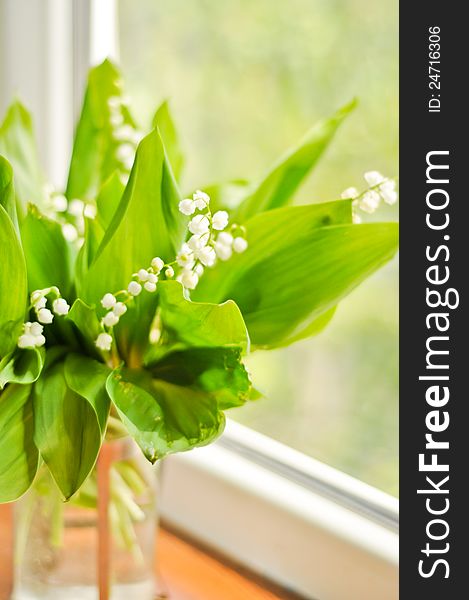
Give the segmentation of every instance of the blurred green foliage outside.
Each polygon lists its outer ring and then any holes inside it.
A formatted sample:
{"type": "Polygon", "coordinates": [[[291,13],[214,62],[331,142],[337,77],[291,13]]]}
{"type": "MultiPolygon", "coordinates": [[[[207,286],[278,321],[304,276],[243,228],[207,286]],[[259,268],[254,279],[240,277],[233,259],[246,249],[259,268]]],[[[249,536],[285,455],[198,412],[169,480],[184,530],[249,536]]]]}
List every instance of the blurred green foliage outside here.
{"type": "MultiPolygon", "coordinates": [[[[157,103],[168,98],[187,154],[183,189],[235,178],[256,179],[315,122],[356,96],[360,105],[338,133],[327,154],[295,198],[297,203],[336,199],[347,186],[363,187],[362,172],[376,169],[389,176],[397,175],[398,127],[398,74],[397,3],[364,0],[187,0],[120,0],[120,23],[121,61],[128,90],[140,124],[148,125],[157,103]]],[[[266,398],[229,413],[233,418],[393,494],[398,494],[397,458],[398,448],[398,366],[397,265],[395,261],[370,279],[341,304],[330,326],[319,336],[284,350],[253,354],[249,361],[256,385],[266,394],[266,398]]],[[[397,219],[397,207],[380,209],[376,219],[397,219]]]]}

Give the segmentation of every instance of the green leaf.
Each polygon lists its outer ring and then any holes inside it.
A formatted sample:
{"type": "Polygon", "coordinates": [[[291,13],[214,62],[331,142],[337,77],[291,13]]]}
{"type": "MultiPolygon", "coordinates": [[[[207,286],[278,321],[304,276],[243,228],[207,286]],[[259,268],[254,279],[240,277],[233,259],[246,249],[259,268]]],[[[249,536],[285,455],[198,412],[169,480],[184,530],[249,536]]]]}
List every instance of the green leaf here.
{"type": "Polygon", "coordinates": [[[26,267],[23,252],[13,224],[4,208],[0,205],[0,255],[2,263],[0,271],[0,358],[5,356],[15,348],[18,337],[20,333],[26,309],[27,285],[26,267]]]}
{"type": "Polygon", "coordinates": [[[13,173],[11,165],[4,157],[0,156],[0,204],[5,210],[14,225],[16,230],[18,231],[18,222],[17,218],[15,194],[13,182],[13,173]]]}
{"type": "Polygon", "coordinates": [[[105,232],[110,225],[117,209],[125,189],[125,186],[122,182],[118,172],[114,172],[103,184],[97,196],[96,201],[97,211],[96,220],[105,232]]]}
{"type": "Polygon", "coordinates": [[[158,284],[158,288],[160,300],[159,311],[162,333],[159,344],[149,354],[150,360],[172,351],[195,347],[238,347],[244,352],[248,351],[249,339],[245,323],[238,307],[234,302],[228,301],[222,304],[202,303],[194,302],[185,298],[182,285],[175,281],[163,281],[158,284]]]}
{"type": "Polygon", "coordinates": [[[58,287],[65,297],[69,294],[71,287],[71,275],[72,259],[70,248],[63,235],[61,227],[58,223],[47,218],[33,205],[29,205],[27,214],[20,226],[24,252],[26,259],[28,274],[29,292],[54,285],[58,287]]]}
{"type": "Polygon", "coordinates": [[[168,102],[164,101],[158,109],[153,119],[153,127],[158,128],[163,142],[169,163],[171,166],[176,181],[179,181],[184,163],[184,157],[180,147],[179,139],[175,125],[170,111],[168,102]]]}
{"type": "Polygon", "coordinates": [[[44,207],[45,201],[44,180],[37,153],[34,137],[31,115],[19,101],[15,101],[9,108],[0,129],[0,154],[4,155],[11,164],[15,175],[15,183],[18,215],[20,219],[24,216],[28,203],[33,203],[40,207],[44,207]]]}
{"type": "MultiPolygon", "coordinates": [[[[102,183],[117,170],[122,167],[116,156],[116,151],[121,142],[112,137],[114,128],[111,122],[111,110],[108,103],[109,99],[121,97],[121,80],[119,72],[110,61],[106,60],[100,65],[90,70],[84,102],[75,137],[66,192],[68,198],[91,199],[95,197],[102,183]]],[[[121,110],[123,123],[134,127],[135,124],[128,110],[123,106],[121,110]]]]}
{"type": "Polygon", "coordinates": [[[277,224],[277,238],[275,242],[272,233],[270,248],[266,247],[266,241],[258,238],[263,225],[259,222],[248,227],[249,235],[254,238],[247,251],[234,261],[232,271],[219,273],[218,286],[211,285],[201,292],[202,297],[209,292],[217,302],[231,298],[237,303],[246,322],[252,343],[256,347],[274,348],[295,341],[315,332],[316,328],[325,323],[313,324],[321,315],[326,321],[330,317],[323,314],[330,310],[357,285],[391,258],[397,250],[398,240],[398,226],[394,223],[381,223],[361,225],[342,225],[314,228],[309,231],[294,218],[297,208],[283,209],[290,212],[291,220],[283,220],[277,224]]]}
{"type": "Polygon", "coordinates": [[[243,222],[255,214],[283,206],[291,201],[297,189],[327,148],[338,128],[355,106],[357,102],[353,101],[343,107],[331,117],[316,124],[306,135],[298,145],[281,158],[268,174],[254,189],[239,207],[234,216],[236,222],[243,222]]]}
{"type": "Polygon", "coordinates": [[[35,349],[18,350],[4,358],[0,363],[0,391],[8,383],[12,383],[27,384],[32,383],[37,380],[41,373],[44,363],[44,358],[45,352],[43,348],[33,348],[35,349]]]}
{"type": "Polygon", "coordinates": [[[153,462],[169,454],[187,450],[210,443],[223,431],[225,421],[223,413],[219,410],[216,400],[211,395],[157,380],[152,380],[150,374],[140,371],[123,370],[113,372],[108,378],[107,389],[123,422],[148,459],[153,462]]]}
{"type": "Polygon", "coordinates": [[[311,205],[276,209],[253,217],[245,224],[249,243],[247,251],[242,254],[234,254],[228,262],[219,262],[214,269],[206,269],[196,289],[192,294],[193,298],[198,301],[208,301],[217,302],[226,297],[226,291],[230,285],[230,280],[239,272],[245,271],[255,262],[268,262],[272,253],[280,249],[296,243],[299,238],[311,236],[317,228],[333,225],[351,223],[352,219],[351,200],[346,200],[337,201],[311,205]]]}
{"type": "Polygon", "coordinates": [[[69,354],[66,359],[64,368],[65,378],[68,386],[71,389],[89,402],[95,413],[100,429],[102,439],[106,431],[107,418],[109,414],[110,400],[106,390],[106,381],[111,371],[107,366],[94,360],[84,356],[76,354],[69,354]]]}
{"type": "MultiPolygon", "coordinates": [[[[126,289],[133,273],[140,268],[148,266],[154,256],[161,256],[165,261],[173,260],[183,240],[185,232],[185,220],[178,210],[179,195],[176,184],[165,160],[164,151],[159,133],[155,130],[142,140],[138,148],[136,160],[122,199],[98,251],[97,255],[84,280],[78,286],[80,297],[90,304],[97,304],[105,293],[126,289]]],[[[128,313],[116,329],[116,335],[125,355],[132,351],[133,346],[141,350],[147,345],[148,330],[154,315],[157,300],[155,295],[143,293],[129,309],[128,313]]]]}
{"type": "Polygon", "coordinates": [[[85,216],[85,225],[84,242],[78,254],[76,264],[76,276],[78,281],[84,281],[90,265],[94,260],[100,245],[116,211],[123,194],[125,187],[120,178],[118,173],[114,172],[103,184],[96,199],[97,214],[95,219],[90,219],[85,216]]]}
{"type": "Polygon", "coordinates": [[[78,331],[90,354],[95,356],[99,356],[94,342],[101,331],[99,320],[93,307],[86,304],[81,299],[77,299],[73,304],[68,314],[65,318],[74,323],[78,331]]]}
{"type": "Polygon", "coordinates": [[[69,388],[65,380],[63,362],[55,365],[42,375],[35,385],[34,394],[34,417],[35,421],[34,440],[57,485],[65,499],[69,499],[80,487],[91,471],[96,461],[101,443],[101,432],[96,413],[89,401],[69,388]]]}
{"type": "Polygon", "coordinates": [[[32,403],[30,399],[31,391],[31,385],[18,385],[12,384],[0,395],[0,503],[15,501],[29,488],[37,472],[39,461],[38,451],[33,441],[33,418],[32,403]]]}
{"type": "Polygon", "coordinates": [[[182,351],[173,352],[152,366],[151,371],[154,377],[182,386],[210,393],[216,398],[220,410],[242,405],[250,398],[251,386],[249,375],[241,361],[241,348],[223,347],[209,347],[207,348],[192,348],[182,351]]]}

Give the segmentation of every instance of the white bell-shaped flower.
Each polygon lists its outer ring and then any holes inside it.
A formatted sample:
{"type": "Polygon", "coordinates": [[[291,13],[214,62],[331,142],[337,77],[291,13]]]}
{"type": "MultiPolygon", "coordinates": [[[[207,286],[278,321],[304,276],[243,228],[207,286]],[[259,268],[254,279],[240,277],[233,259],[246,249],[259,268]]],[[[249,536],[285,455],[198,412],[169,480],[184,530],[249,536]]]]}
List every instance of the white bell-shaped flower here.
{"type": "Polygon", "coordinates": [[[231,258],[233,251],[231,245],[227,245],[222,243],[218,241],[216,241],[214,245],[214,248],[217,256],[223,261],[229,260],[231,258]]]}
{"type": "Polygon", "coordinates": [[[366,182],[367,182],[369,186],[375,186],[384,181],[385,178],[384,178],[382,174],[377,171],[369,171],[364,174],[364,178],[366,182]]]}
{"type": "Polygon", "coordinates": [[[188,227],[190,232],[193,234],[197,234],[201,235],[207,233],[210,227],[210,223],[208,217],[205,215],[199,214],[194,217],[189,223],[188,227]]]}
{"type": "Polygon", "coordinates": [[[40,347],[45,345],[46,341],[46,339],[44,335],[40,334],[34,336],[34,346],[36,347],[40,347]]]}
{"type": "Polygon", "coordinates": [[[34,336],[38,336],[42,334],[44,329],[43,325],[37,322],[32,322],[34,323],[26,323],[24,327],[25,331],[25,333],[29,333],[34,336]]]}
{"type": "Polygon", "coordinates": [[[117,302],[112,309],[115,315],[119,317],[123,315],[127,310],[127,306],[122,302],[117,302]]]}
{"type": "Polygon", "coordinates": [[[188,216],[192,215],[195,212],[196,208],[196,204],[193,200],[189,199],[185,199],[181,201],[180,200],[178,207],[180,212],[185,215],[188,216]]]}
{"type": "Polygon", "coordinates": [[[147,270],[142,268],[141,270],[140,268],[137,274],[137,275],[140,281],[143,282],[147,281],[148,279],[149,274],[147,270]]]}
{"type": "Polygon", "coordinates": [[[225,229],[228,224],[229,218],[229,216],[227,212],[223,210],[215,212],[212,218],[212,225],[213,229],[221,231],[221,230],[225,229]]]}
{"type": "Polygon", "coordinates": [[[151,265],[154,270],[158,273],[163,269],[165,263],[164,262],[160,257],[154,257],[151,262],[151,265]]]}
{"type": "Polygon", "coordinates": [[[209,246],[205,246],[199,250],[195,253],[197,257],[203,265],[208,267],[213,266],[216,260],[216,254],[213,248],[209,246]]]}
{"type": "Polygon", "coordinates": [[[107,333],[100,333],[95,341],[95,344],[98,349],[105,351],[109,351],[111,348],[113,339],[111,335],[107,333]]]}
{"type": "Polygon", "coordinates": [[[37,317],[39,322],[45,324],[49,324],[53,322],[54,315],[53,314],[49,309],[45,308],[41,308],[37,313],[37,317]]]}
{"type": "Polygon", "coordinates": [[[117,301],[114,295],[110,293],[106,293],[101,300],[101,305],[106,309],[111,309],[115,306],[117,301]]]}
{"type": "Polygon", "coordinates": [[[195,252],[206,246],[208,241],[208,236],[207,234],[203,235],[197,235],[198,234],[191,236],[192,237],[188,240],[187,244],[190,249],[195,252]]]}
{"type": "Polygon", "coordinates": [[[144,286],[145,290],[151,293],[155,292],[157,288],[157,287],[156,283],[149,281],[148,281],[144,283],[144,286]]]}
{"type": "Polygon", "coordinates": [[[30,334],[23,334],[19,336],[17,343],[18,347],[22,349],[34,348],[35,346],[35,336],[34,336],[30,334]]]}
{"type": "Polygon", "coordinates": [[[183,286],[188,289],[194,289],[197,285],[199,280],[199,276],[194,272],[185,268],[180,275],[180,280],[183,286]]]}
{"type": "Polygon", "coordinates": [[[84,202],[80,199],[75,199],[77,198],[70,200],[69,204],[68,205],[68,211],[72,216],[79,217],[83,215],[84,209],[84,202]]]}
{"type": "Polygon", "coordinates": [[[116,325],[119,321],[119,316],[117,315],[112,311],[110,312],[109,312],[104,316],[102,320],[102,324],[107,327],[112,327],[116,325]]]}
{"type": "Polygon", "coordinates": [[[78,232],[76,228],[70,223],[66,223],[62,225],[62,232],[64,237],[67,241],[72,242],[76,241],[78,237],[78,232]]]}
{"type": "Polygon", "coordinates": [[[342,192],[341,197],[343,199],[355,199],[359,194],[358,190],[354,187],[350,187],[348,188],[342,192]]]}
{"type": "Polygon", "coordinates": [[[169,266],[168,267],[165,271],[165,273],[166,277],[170,279],[173,278],[175,273],[173,267],[169,266]]]}
{"type": "Polygon", "coordinates": [[[193,199],[197,209],[202,210],[203,210],[209,205],[210,199],[209,195],[204,192],[200,190],[197,190],[193,195],[193,199]]]}
{"type": "Polygon", "coordinates": [[[184,268],[189,268],[195,263],[194,255],[187,243],[184,243],[181,248],[181,250],[176,258],[178,265],[184,268]]]}
{"type": "Polygon", "coordinates": [[[233,249],[236,253],[240,253],[244,252],[247,248],[248,247],[248,243],[245,238],[240,237],[236,237],[233,242],[233,249]]]}
{"type": "Polygon", "coordinates": [[[53,210],[57,212],[63,212],[67,211],[68,206],[68,202],[66,197],[62,194],[54,194],[51,199],[51,202],[53,210]]]}
{"type": "Polygon", "coordinates": [[[131,281],[128,286],[127,290],[133,297],[137,296],[141,293],[142,289],[142,288],[141,284],[135,281],[131,281]]]}
{"type": "Polygon", "coordinates": [[[227,246],[231,246],[233,242],[233,237],[230,233],[222,231],[218,234],[217,238],[217,242],[219,242],[219,243],[227,246]]]}
{"type": "Polygon", "coordinates": [[[70,309],[70,307],[64,298],[58,298],[53,301],[53,312],[57,315],[62,316],[67,315],[70,309]]]}
{"type": "Polygon", "coordinates": [[[372,214],[378,207],[380,203],[380,197],[379,193],[373,190],[369,190],[363,194],[359,201],[358,205],[360,209],[369,214],[372,214]]]}

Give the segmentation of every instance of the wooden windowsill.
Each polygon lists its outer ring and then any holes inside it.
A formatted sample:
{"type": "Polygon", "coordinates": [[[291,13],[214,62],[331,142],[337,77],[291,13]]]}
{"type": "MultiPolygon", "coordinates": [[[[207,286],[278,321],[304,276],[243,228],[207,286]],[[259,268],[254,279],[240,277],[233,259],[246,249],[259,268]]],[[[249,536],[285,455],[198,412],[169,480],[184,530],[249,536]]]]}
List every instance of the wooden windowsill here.
{"type": "MultiPolygon", "coordinates": [[[[163,526],[159,531],[157,563],[155,569],[161,591],[161,597],[170,600],[285,600],[298,597],[283,591],[253,575],[238,568],[163,526]]],[[[11,591],[12,553],[11,505],[0,505],[0,600],[8,600],[11,591]]]]}

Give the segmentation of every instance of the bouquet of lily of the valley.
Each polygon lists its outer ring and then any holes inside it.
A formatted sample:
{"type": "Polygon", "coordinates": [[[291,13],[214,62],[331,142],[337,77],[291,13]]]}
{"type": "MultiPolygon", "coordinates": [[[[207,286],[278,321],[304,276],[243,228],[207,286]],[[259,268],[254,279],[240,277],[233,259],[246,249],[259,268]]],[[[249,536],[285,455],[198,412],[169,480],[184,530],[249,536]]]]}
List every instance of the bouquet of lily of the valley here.
{"type": "Polygon", "coordinates": [[[370,212],[383,200],[391,204],[396,201],[395,183],[376,172],[366,173],[367,187],[362,193],[350,188],[339,201],[287,207],[354,104],[349,105],[310,130],[299,145],[279,160],[263,179],[254,183],[232,182],[181,195],[179,184],[183,158],[173,122],[166,102],[157,110],[151,132],[143,137],[123,95],[121,79],[115,67],[107,62],[92,70],[76,132],[66,190],[60,193],[45,185],[35,152],[30,115],[17,101],[10,107],[0,131],[0,503],[17,499],[31,486],[39,468],[48,470],[64,499],[73,498],[90,477],[104,440],[121,435],[131,435],[149,461],[213,442],[223,430],[226,410],[259,397],[242,362],[249,351],[282,347],[317,333],[330,321],[339,301],[396,253],[398,226],[394,223],[356,224],[359,209],[370,212]]]}

